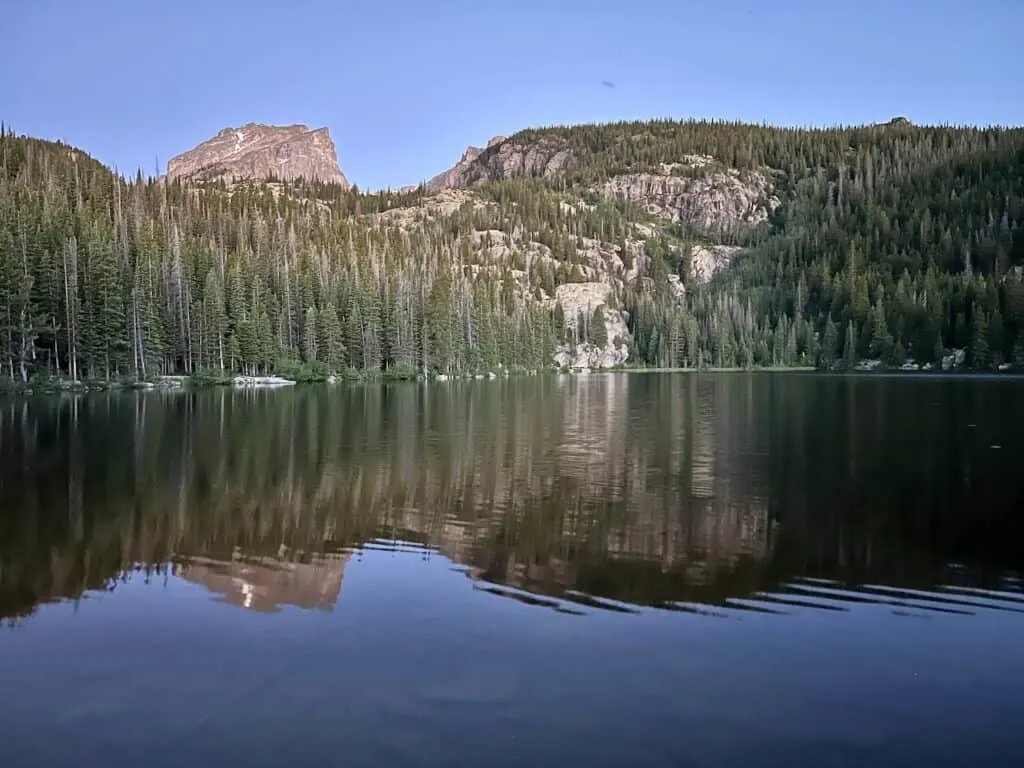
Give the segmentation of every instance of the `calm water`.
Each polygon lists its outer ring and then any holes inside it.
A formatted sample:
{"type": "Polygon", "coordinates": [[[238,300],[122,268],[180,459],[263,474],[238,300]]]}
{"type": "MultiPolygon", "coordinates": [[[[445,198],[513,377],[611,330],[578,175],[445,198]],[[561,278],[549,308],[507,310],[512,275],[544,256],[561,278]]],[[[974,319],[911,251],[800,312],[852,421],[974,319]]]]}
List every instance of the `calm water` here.
{"type": "Polygon", "coordinates": [[[297,765],[1006,766],[1024,762],[1024,382],[742,374],[714,376],[650,374],[305,389],[271,392],[144,393],[0,402],[0,733],[4,765],[297,765]]]}

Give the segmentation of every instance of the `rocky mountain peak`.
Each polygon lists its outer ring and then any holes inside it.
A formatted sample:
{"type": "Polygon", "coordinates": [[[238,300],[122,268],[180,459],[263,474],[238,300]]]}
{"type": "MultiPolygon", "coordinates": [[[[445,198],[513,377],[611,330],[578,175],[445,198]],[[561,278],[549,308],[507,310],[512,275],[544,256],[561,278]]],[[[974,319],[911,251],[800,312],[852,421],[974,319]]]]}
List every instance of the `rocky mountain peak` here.
{"type": "Polygon", "coordinates": [[[327,128],[312,129],[302,124],[276,126],[249,122],[239,127],[224,128],[214,136],[194,148],[171,159],[167,168],[167,177],[172,178],[223,179],[227,180],[276,178],[284,180],[303,178],[339,184],[347,189],[351,186],[339,167],[335,146],[327,128]]]}
{"type": "Polygon", "coordinates": [[[430,192],[437,192],[444,189],[463,188],[469,185],[468,177],[471,170],[481,154],[506,140],[504,136],[495,136],[489,140],[484,148],[471,145],[464,151],[459,161],[452,167],[433,177],[426,182],[426,189],[430,192]]]}

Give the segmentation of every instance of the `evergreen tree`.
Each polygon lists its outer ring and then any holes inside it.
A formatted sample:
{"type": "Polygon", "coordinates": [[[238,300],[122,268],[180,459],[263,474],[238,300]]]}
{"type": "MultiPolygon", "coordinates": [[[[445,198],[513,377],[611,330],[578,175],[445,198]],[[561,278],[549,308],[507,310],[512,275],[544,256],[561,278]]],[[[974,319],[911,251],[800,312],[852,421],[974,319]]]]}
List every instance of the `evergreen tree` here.
{"type": "Polygon", "coordinates": [[[318,356],[326,363],[329,371],[336,372],[341,370],[345,361],[345,349],[343,339],[343,331],[338,312],[332,301],[327,303],[320,311],[317,322],[318,340],[318,356]]]}
{"type": "Polygon", "coordinates": [[[857,362],[856,335],[855,328],[853,320],[848,321],[846,337],[844,345],[844,360],[847,368],[852,368],[857,362]]]}
{"type": "Polygon", "coordinates": [[[999,367],[1005,360],[1004,348],[1005,346],[1005,334],[1002,315],[997,306],[992,312],[991,319],[989,323],[987,344],[988,344],[992,364],[999,367]]]}
{"type": "Polygon", "coordinates": [[[828,317],[825,326],[821,355],[821,368],[829,369],[833,366],[838,356],[839,344],[838,329],[831,317],[828,317]]]}
{"type": "Polygon", "coordinates": [[[893,338],[888,327],[883,299],[879,297],[872,312],[871,322],[872,326],[872,333],[869,354],[872,358],[888,361],[890,357],[893,345],[893,338]]]}
{"type": "Polygon", "coordinates": [[[988,321],[982,308],[976,303],[973,307],[971,324],[972,330],[969,352],[969,364],[974,369],[979,370],[989,367],[988,321]]]}
{"type": "Polygon", "coordinates": [[[311,363],[318,361],[318,344],[319,340],[317,326],[317,321],[318,317],[316,309],[312,307],[308,307],[305,312],[303,326],[303,355],[306,362],[311,363]]]}

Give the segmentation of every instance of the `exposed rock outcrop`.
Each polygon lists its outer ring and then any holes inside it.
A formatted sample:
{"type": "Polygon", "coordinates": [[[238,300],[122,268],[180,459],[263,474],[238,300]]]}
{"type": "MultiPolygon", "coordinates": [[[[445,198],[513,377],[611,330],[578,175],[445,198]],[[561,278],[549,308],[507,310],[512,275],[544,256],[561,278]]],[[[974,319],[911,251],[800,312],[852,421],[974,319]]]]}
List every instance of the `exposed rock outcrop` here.
{"type": "Polygon", "coordinates": [[[240,375],[233,378],[233,386],[240,388],[263,388],[289,386],[294,386],[296,381],[276,376],[242,376],[240,375]]]}
{"type": "Polygon", "coordinates": [[[594,282],[585,282],[581,283],[566,283],[556,287],[555,296],[555,301],[560,304],[565,315],[567,326],[574,327],[576,317],[581,313],[588,314],[598,307],[606,304],[611,292],[611,287],[608,283],[594,282]]]}
{"type": "MultiPolygon", "coordinates": [[[[615,243],[582,236],[574,237],[575,253],[567,262],[563,254],[556,258],[548,244],[541,243],[537,234],[516,226],[508,230],[472,228],[457,235],[456,244],[465,244],[481,257],[465,267],[474,280],[486,273],[496,280],[510,279],[521,301],[537,302],[550,310],[560,305],[570,339],[555,350],[554,361],[562,368],[593,369],[616,367],[628,361],[631,338],[624,313],[610,307],[610,297],[635,282],[647,271],[651,258],[646,241],[664,231],[666,222],[681,222],[702,232],[698,243],[687,244],[671,235],[669,248],[687,249],[688,273],[666,276],[668,290],[680,301],[685,300],[688,285],[708,282],[717,272],[729,266],[740,248],[715,242],[716,235],[764,221],[780,203],[774,192],[770,171],[741,171],[727,167],[707,154],[679,154],[677,162],[661,164],[651,172],[616,175],[592,191],[606,198],[629,199],[662,221],[633,222],[628,233],[615,243]],[[597,345],[589,329],[577,329],[580,315],[590,324],[597,310],[605,330],[596,334],[597,345]],[[571,267],[570,281],[551,287],[553,275],[571,267]]],[[[495,203],[474,194],[472,187],[479,183],[527,175],[546,178],[562,176],[574,165],[571,153],[556,141],[545,139],[529,143],[497,137],[484,149],[469,147],[457,165],[423,185],[427,194],[410,205],[372,214],[380,226],[396,226],[405,231],[439,226],[443,218],[466,206],[486,219],[494,214],[495,203]]],[[[564,217],[587,215],[595,208],[593,201],[572,196],[557,201],[564,217]]],[[[650,277],[645,277],[641,290],[657,290],[650,277]]]]}
{"type": "Polygon", "coordinates": [[[428,191],[435,192],[443,189],[464,188],[487,182],[508,179],[520,176],[536,176],[548,179],[561,175],[572,163],[571,152],[555,142],[545,141],[527,145],[499,136],[491,139],[485,148],[469,147],[455,166],[429,180],[426,184],[428,191]]]}
{"type": "Polygon", "coordinates": [[[503,141],[497,145],[493,145],[485,152],[472,167],[478,171],[477,177],[472,179],[472,183],[513,178],[519,176],[535,176],[546,179],[554,178],[562,174],[571,165],[572,157],[571,152],[555,143],[543,142],[531,145],[525,145],[510,141],[503,141]]]}
{"type": "MultiPolygon", "coordinates": [[[[483,272],[499,282],[508,278],[523,302],[539,302],[545,309],[552,310],[560,303],[569,330],[574,330],[580,311],[590,318],[595,308],[602,306],[608,342],[598,348],[586,341],[559,347],[556,362],[563,367],[607,368],[627,362],[631,336],[622,313],[607,307],[610,296],[637,280],[649,267],[650,258],[643,238],[655,235],[656,228],[638,225],[633,233],[614,243],[581,236],[575,239],[575,255],[570,264],[578,279],[555,286],[555,291],[531,278],[534,267],[547,274],[566,268],[566,261],[554,256],[550,247],[534,239],[535,234],[516,227],[510,231],[470,229],[456,237],[456,245],[466,244],[479,258],[464,267],[475,281],[483,272]]],[[[498,204],[480,198],[470,190],[447,189],[418,199],[415,205],[391,209],[368,216],[380,227],[395,227],[406,233],[443,226],[445,218],[461,208],[470,207],[485,218],[496,210],[498,204]]],[[[691,246],[690,259],[702,279],[706,279],[729,260],[736,248],[729,246],[698,246],[691,246]]],[[[681,300],[685,295],[685,286],[678,275],[667,275],[668,288],[681,300]]],[[[587,211],[592,206],[578,201],[571,203],[562,201],[563,211],[567,216],[587,211]]],[[[572,337],[586,338],[573,332],[572,337]]]]}
{"type": "Polygon", "coordinates": [[[303,178],[338,184],[346,188],[351,186],[339,167],[335,146],[327,128],[311,130],[306,125],[277,126],[249,123],[238,128],[225,128],[215,136],[192,149],[171,159],[167,168],[167,177],[206,180],[223,179],[230,181],[245,179],[261,180],[273,177],[283,180],[303,178]]]}
{"type": "Polygon", "coordinates": [[[459,161],[451,168],[433,177],[426,182],[425,186],[428,192],[434,193],[447,189],[458,189],[469,185],[466,179],[472,175],[470,170],[477,158],[486,150],[506,140],[504,136],[492,137],[485,148],[470,146],[466,149],[459,161]]]}
{"type": "Polygon", "coordinates": [[[433,177],[426,182],[426,188],[430,193],[451,188],[460,188],[462,175],[483,150],[479,147],[469,146],[465,151],[458,162],[451,168],[433,177]]]}
{"type": "MultiPolygon", "coordinates": [[[[623,174],[610,178],[594,190],[608,199],[622,199],[635,203],[648,213],[671,222],[681,222],[711,234],[727,232],[744,225],[755,225],[765,220],[781,203],[773,192],[773,184],[767,172],[738,170],[720,165],[712,156],[698,154],[680,156],[679,162],[662,164],[655,172],[623,174]]],[[[426,182],[427,191],[433,193],[446,189],[465,189],[478,184],[524,176],[552,179],[564,175],[574,164],[572,152],[557,141],[544,139],[527,144],[516,140],[496,136],[485,148],[469,147],[456,165],[426,182]]]]}
{"type": "Polygon", "coordinates": [[[557,346],[553,359],[558,366],[577,370],[609,368],[621,365],[628,360],[630,335],[622,312],[608,308],[607,303],[613,287],[607,283],[567,283],[556,287],[554,302],[561,306],[567,329],[579,334],[579,316],[591,317],[596,310],[600,312],[604,322],[606,340],[602,346],[587,340],[577,344],[564,344],[557,346]]]}
{"type": "Polygon", "coordinates": [[[446,189],[436,194],[420,197],[414,205],[391,208],[371,215],[371,219],[380,226],[395,226],[407,231],[430,222],[436,222],[451,215],[464,205],[469,205],[475,210],[481,210],[487,207],[487,204],[470,193],[462,190],[446,189]]]}
{"type": "Polygon", "coordinates": [[[703,283],[708,282],[716,272],[730,265],[733,258],[740,248],[736,246],[720,245],[696,245],[691,248],[690,255],[690,273],[696,281],[703,283]]]}
{"type": "Polygon", "coordinates": [[[702,231],[710,233],[726,232],[743,225],[755,225],[765,220],[781,203],[773,194],[771,181],[764,173],[731,169],[712,170],[703,168],[707,163],[685,163],[692,169],[702,169],[686,174],[678,174],[678,170],[683,164],[663,165],[660,173],[639,173],[614,176],[599,187],[598,191],[606,198],[626,200],[637,204],[647,213],[674,222],[681,222],[702,231]]]}
{"type": "MultiPolygon", "coordinates": [[[[742,227],[754,226],[766,220],[781,203],[775,194],[770,171],[742,171],[724,166],[711,156],[702,154],[683,154],[675,163],[663,163],[653,172],[616,175],[593,190],[607,199],[626,200],[636,204],[647,213],[668,222],[684,224],[712,239],[742,227]]],[[[426,182],[427,192],[452,194],[481,183],[527,175],[548,179],[562,175],[571,168],[574,158],[569,150],[549,139],[528,144],[496,136],[485,149],[469,147],[455,166],[426,182]]],[[[605,253],[600,244],[587,244],[585,264],[593,264],[596,268],[581,267],[588,281],[605,281],[609,278],[628,281],[635,278],[636,265],[626,271],[623,260],[626,254],[605,253]]],[[[697,282],[707,282],[717,272],[730,264],[739,248],[720,244],[692,246],[690,277],[697,282]]],[[[593,206],[583,201],[561,202],[563,213],[573,215],[593,206]]],[[[642,237],[654,236],[659,228],[636,224],[637,234],[642,237]]],[[[680,298],[686,290],[678,281],[671,287],[680,298]]],[[[509,252],[515,245],[509,242],[503,249],[509,252]]]]}

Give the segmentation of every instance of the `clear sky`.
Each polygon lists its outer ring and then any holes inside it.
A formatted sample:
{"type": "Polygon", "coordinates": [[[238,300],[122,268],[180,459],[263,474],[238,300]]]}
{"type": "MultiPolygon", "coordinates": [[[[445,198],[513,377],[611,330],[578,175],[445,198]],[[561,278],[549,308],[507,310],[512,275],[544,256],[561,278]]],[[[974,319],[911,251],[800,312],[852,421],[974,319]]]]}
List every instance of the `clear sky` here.
{"type": "Polygon", "coordinates": [[[3,0],[0,15],[0,117],[18,132],[68,141],[125,173],[148,172],[224,128],[251,122],[329,126],[345,174],[363,189],[417,183],[453,164],[467,145],[536,125],[659,117],[721,118],[806,126],[883,121],[900,114],[918,123],[1024,124],[1024,0],[507,0],[245,0],[3,0]]]}

